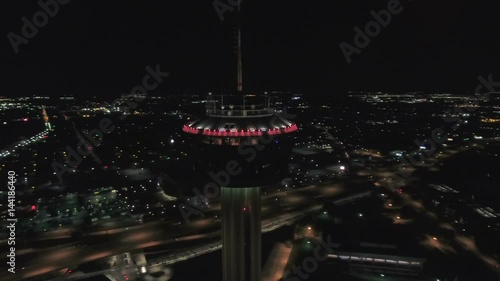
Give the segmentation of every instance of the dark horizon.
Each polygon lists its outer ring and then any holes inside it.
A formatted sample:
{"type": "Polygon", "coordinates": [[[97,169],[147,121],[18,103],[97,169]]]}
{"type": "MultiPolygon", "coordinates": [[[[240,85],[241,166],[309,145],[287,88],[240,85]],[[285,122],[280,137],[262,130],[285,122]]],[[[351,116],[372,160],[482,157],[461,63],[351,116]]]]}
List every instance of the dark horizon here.
{"type": "MultiPolygon", "coordinates": [[[[391,21],[360,53],[352,55],[350,65],[346,60],[339,46],[343,42],[353,45],[354,27],[364,28],[373,18],[369,11],[386,9],[389,1],[363,1],[356,3],[344,1],[328,5],[312,3],[303,4],[280,1],[242,1],[243,83],[245,92],[286,91],[318,95],[352,90],[400,92],[413,91],[467,93],[475,91],[478,76],[492,73],[494,82],[498,72],[496,68],[500,59],[497,51],[500,43],[493,37],[498,34],[495,10],[476,2],[454,1],[427,1],[401,1],[402,12],[392,15],[391,21]]],[[[236,12],[224,12],[224,21],[220,20],[212,1],[200,1],[195,5],[181,1],[169,1],[169,4],[148,2],[107,2],[74,0],[60,6],[58,13],[48,21],[28,43],[18,45],[19,51],[16,55],[7,35],[11,32],[19,35],[23,26],[22,17],[32,20],[34,14],[42,8],[35,2],[12,2],[9,9],[4,9],[2,29],[4,36],[1,46],[4,96],[23,96],[36,94],[116,97],[142,82],[146,66],[160,64],[162,70],[171,73],[167,80],[150,93],[154,95],[173,93],[236,92],[236,80],[234,44],[234,19],[236,12]]]]}

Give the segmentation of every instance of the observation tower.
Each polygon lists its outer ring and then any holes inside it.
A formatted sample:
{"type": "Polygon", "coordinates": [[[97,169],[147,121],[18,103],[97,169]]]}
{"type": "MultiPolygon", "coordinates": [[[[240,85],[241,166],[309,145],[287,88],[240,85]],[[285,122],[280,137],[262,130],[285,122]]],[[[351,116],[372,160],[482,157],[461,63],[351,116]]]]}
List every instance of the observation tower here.
{"type": "Polygon", "coordinates": [[[289,135],[298,129],[296,124],[286,119],[273,105],[272,97],[267,95],[244,94],[242,85],[241,36],[240,28],[238,28],[237,48],[237,93],[230,95],[208,95],[206,106],[206,116],[183,125],[183,130],[191,139],[190,143],[193,149],[190,153],[196,157],[198,166],[197,176],[204,177],[209,174],[219,180],[222,211],[222,227],[223,281],[261,281],[261,187],[273,184],[285,177],[288,171],[287,161],[293,145],[289,135]]]}
{"type": "Polygon", "coordinates": [[[231,99],[245,99],[244,105],[225,104],[223,100],[229,100],[226,96],[217,98],[213,95],[209,95],[205,117],[184,125],[183,131],[191,136],[193,147],[191,154],[195,154],[202,167],[199,171],[201,177],[208,173],[219,179],[222,210],[222,233],[223,273],[224,281],[260,281],[261,261],[261,186],[273,184],[286,177],[288,170],[287,162],[292,146],[290,134],[298,129],[296,124],[286,119],[271,106],[267,96],[262,97],[265,103],[255,102],[260,98],[253,95],[234,95],[231,99]]]}

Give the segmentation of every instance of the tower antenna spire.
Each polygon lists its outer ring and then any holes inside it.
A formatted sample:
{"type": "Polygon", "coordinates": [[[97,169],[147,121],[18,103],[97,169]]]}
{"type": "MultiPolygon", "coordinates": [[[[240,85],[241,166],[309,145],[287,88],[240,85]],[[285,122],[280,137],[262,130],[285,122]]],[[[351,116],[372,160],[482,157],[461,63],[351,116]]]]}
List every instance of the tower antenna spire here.
{"type": "Polygon", "coordinates": [[[240,2],[242,1],[238,1],[237,14],[237,30],[238,28],[237,35],[237,89],[238,93],[242,93],[243,91],[242,78],[242,64],[241,43],[241,29],[240,8],[240,2]]]}

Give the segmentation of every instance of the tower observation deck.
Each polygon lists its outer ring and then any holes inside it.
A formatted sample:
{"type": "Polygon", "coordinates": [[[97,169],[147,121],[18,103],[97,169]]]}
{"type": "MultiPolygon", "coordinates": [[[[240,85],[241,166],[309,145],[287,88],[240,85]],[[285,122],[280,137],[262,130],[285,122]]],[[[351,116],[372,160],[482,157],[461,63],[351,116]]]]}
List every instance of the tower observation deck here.
{"type": "Polygon", "coordinates": [[[219,97],[209,94],[206,107],[206,117],[184,125],[183,131],[190,134],[203,136],[200,141],[208,144],[237,146],[243,144],[258,144],[258,137],[273,136],[294,132],[298,129],[296,124],[285,119],[275,108],[271,107],[270,97],[266,95],[262,97],[253,95],[219,96],[219,97]],[[240,104],[234,102],[240,99],[240,104]]]}

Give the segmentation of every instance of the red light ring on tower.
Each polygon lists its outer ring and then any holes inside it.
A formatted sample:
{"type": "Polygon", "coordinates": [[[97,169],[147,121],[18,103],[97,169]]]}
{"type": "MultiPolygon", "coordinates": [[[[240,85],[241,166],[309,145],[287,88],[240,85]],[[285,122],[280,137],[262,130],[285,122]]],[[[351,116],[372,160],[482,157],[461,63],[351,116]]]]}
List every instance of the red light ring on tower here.
{"type": "Polygon", "coordinates": [[[196,134],[200,133],[199,132],[198,129],[190,127],[186,125],[183,126],[183,131],[187,133],[196,134]]]}
{"type": "MultiPolygon", "coordinates": [[[[182,130],[187,133],[194,134],[199,134],[209,136],[222,136],[237,137],[258,136],[262,136],[264,132],[260,131],[251,131],[247,130],[235,131],[220,131],[205,129],[204,130],[198,129],[184,125],[182,130]]],[[[290,133],[298,130],[298,126],[295,124],[284,128],[279,128],[267,130],[266,133],[269,135],[277,135],[286,133],[290,133]]]]}

